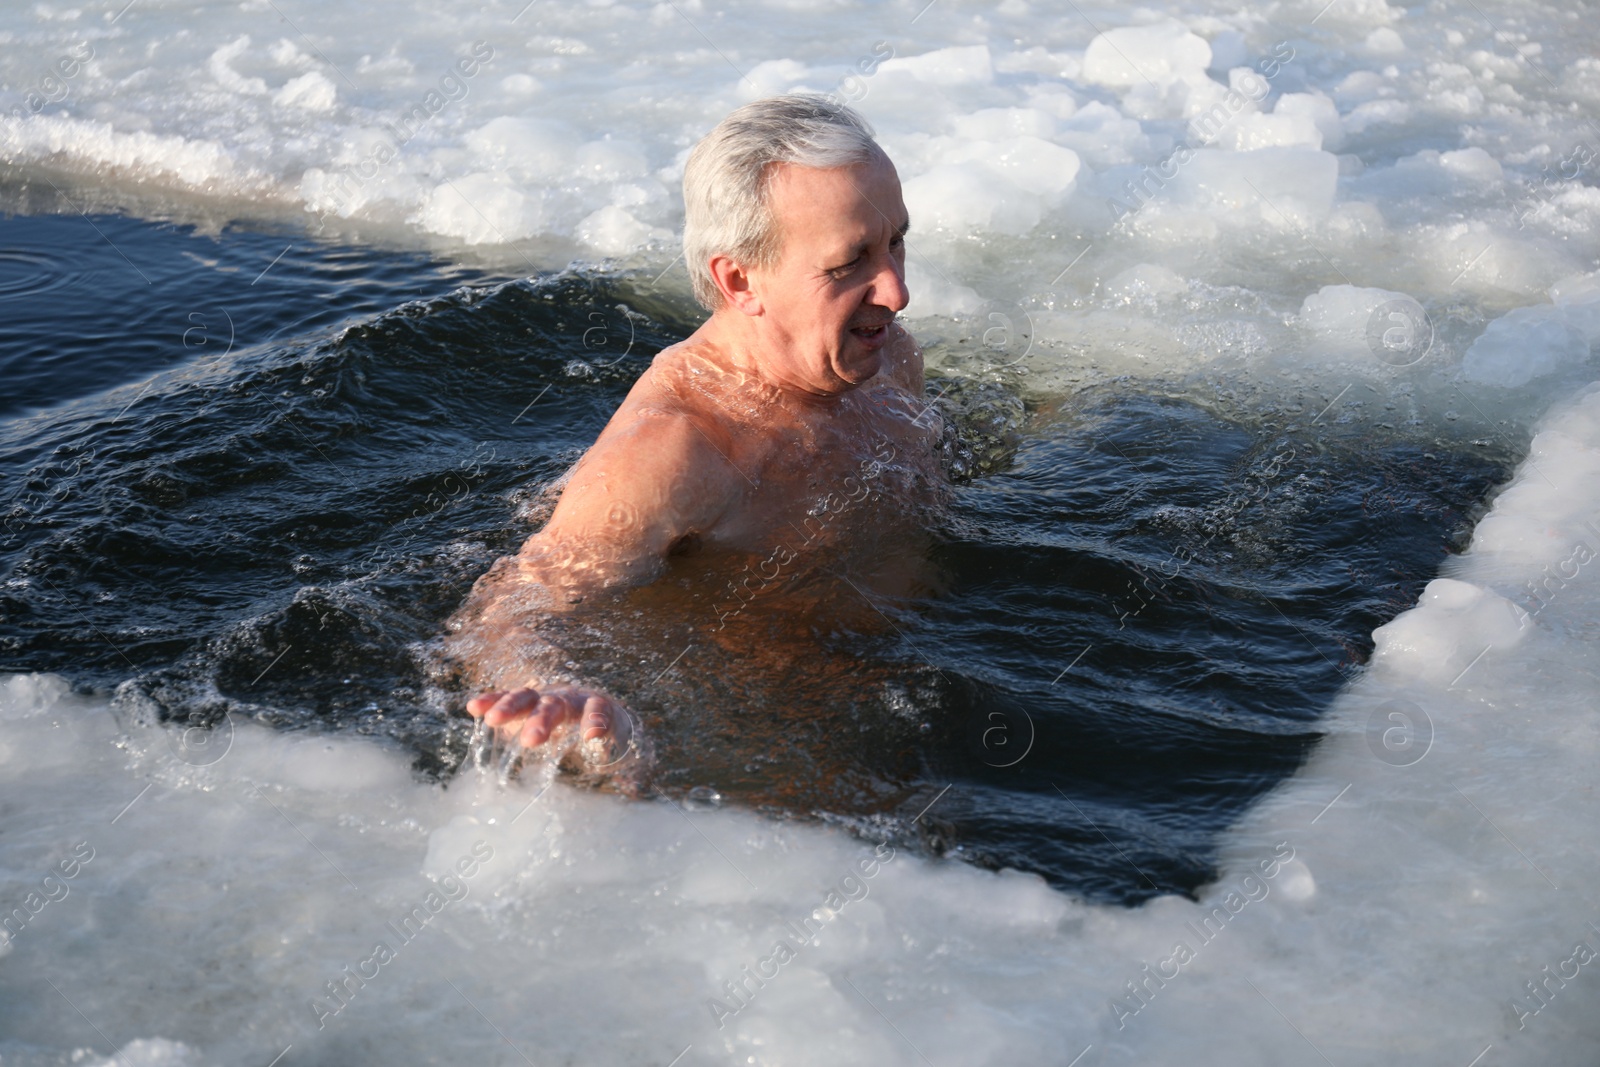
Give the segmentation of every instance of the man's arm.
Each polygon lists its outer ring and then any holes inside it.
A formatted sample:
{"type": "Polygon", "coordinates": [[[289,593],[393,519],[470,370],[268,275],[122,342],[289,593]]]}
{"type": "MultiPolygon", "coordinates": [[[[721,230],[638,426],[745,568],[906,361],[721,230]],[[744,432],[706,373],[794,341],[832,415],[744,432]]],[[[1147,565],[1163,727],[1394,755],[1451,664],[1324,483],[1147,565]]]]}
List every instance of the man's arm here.
{"type": "Polygon", "coordinates": [[[526,542],[516,558],[520,575],[562,595],[554,609],[602,589],[647,583],[659,574],[666,558],[681,542],[711,529],[741,493],[744,484],[725,457],[731,446],[723,430],[691,413],[647,406],[630,411],[624,407],[570,473],[550,522],[526,542]]]}
{"type": "Polygon", "coordinates": [[[584,741],[607,737],[624,742],[629,716],[612,697],[578,679],[561,679],[567,655],[541,635],[552,618],[602,590],[648,582],[659,574],[674,547],[711,529],[742,490],[742,481],[724,457],[729,447],[719,426],[700,424],[692,413],[625,404],[571,473],[551,520],[513,558],[501,561],[473,588],[450,646],[485,691],[468,702],[467,710],[509,739],[514,737],[527,747],[541,746],[562,723],[575,722],[584,741]]]}

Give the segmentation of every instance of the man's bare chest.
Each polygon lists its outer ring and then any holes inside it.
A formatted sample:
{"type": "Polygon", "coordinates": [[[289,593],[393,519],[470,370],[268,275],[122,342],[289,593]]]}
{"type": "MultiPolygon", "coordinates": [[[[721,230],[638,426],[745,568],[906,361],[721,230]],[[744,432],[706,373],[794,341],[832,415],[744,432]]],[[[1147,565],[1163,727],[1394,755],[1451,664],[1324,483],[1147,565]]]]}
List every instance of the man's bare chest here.
{"type": "Polygon", "coordinates": [[[828,418],[786,427],[768,446],[713,539],[726,547],[760,552],[783,540],[797,538],[809,545],[840,546],[863,539],[872,540],[940,501],[946,484],[936,455],[943,425],[938,414],[901,388],[887,387],[855,394],[828,418]]]}

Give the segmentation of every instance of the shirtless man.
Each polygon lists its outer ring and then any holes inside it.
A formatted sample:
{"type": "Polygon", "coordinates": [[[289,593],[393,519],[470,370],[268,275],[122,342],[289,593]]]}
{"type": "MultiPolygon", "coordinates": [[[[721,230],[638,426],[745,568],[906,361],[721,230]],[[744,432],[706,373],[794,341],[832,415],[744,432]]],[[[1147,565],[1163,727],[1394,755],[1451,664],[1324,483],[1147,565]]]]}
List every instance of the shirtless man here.
{"type": "MultiPolygon", "coordinates": [[[[622,739],[632,719],[616,699],[581,679],[537,672],[540,620],[570,609],[595,592],[651,583],[680,555],[719,551],[764,558],[766,574],[788,561],[774,545],[799,545],[830,516],[818,499],[862,499],[842,487],[877,477],[869,505],[832,531],[832,553],[847,547],[839,539],[891,548],[893,520],[910,512],[904,497],[943,481],[933,458],[940,422],[923,401],[923,358],[895,317],[908,303],[904,266],[908,217],[896,171],[855,112],[819,97],[798,95],[757,101],[735,111],[695,148],[686,165],[684,251],[696,298],[712,315],[691,337],[660,352],[569,476],[552,517],[521,549],[480,580],[454,627],[453,649],[485,690],[466,707],[502,736],[532,749],[571,723],[585,742],[622,739]],[[861,459],[869,454],[893,466],[894,477],[861,459]]],[[[865,584],[892,585],[892,564],[855,572],[865,584]]]]}

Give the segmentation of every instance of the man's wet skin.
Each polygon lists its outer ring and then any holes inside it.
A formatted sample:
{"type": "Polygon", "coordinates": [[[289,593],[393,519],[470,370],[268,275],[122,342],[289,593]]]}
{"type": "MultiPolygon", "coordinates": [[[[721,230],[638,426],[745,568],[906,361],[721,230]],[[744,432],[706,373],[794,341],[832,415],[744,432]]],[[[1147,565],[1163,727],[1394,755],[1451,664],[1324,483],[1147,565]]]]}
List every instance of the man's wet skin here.
{"type": "MultiPolygon", "coordinates": [[[[709,265],[725,303],[692,337],[659,353],[568,479],[548,525],[481,579],[452,625],[451,652],[483,691],[467,708],[505,738],[535,748],[572,724],[586,742],[622,741],[632,719],[611,695],[560,669],[567,655],[548,638],[552,622],[611,591],[655,583],[687,566],[718,594],[690,625],[726,648],[740,637],[735,621],[762,600],[764,609],[787,606],[805,621],[793,630],[799,645],[841,597],[799,594],[797,577],[823,570],[854,590],[850,612],[871,611],[870,596],[907,596],[921,591],[927,510],[939,504],[945,484],[934,454],[942,426],[923,399],[922,359],[911,337],[892,320],[909,300],[904,283],[906,212],[894,168],[886,161],[827,171],[780,164],[771,178],[770,201],[779,239],[778,262],[763,268],[716,255],[709,265]]],[[[793,655],[763,638],[752,662],[793,655]]]]}

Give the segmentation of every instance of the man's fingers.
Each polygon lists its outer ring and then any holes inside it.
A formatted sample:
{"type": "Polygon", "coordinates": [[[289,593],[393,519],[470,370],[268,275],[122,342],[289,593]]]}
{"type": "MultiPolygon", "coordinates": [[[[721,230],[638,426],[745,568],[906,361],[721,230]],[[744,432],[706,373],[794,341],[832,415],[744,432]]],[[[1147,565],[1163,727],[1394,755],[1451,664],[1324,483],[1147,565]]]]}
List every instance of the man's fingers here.
{"type": "Polygon", "coordinates": [[[586,741],[607,735],[611,732],[614,719],[610,707],[610,702],[599,696],[589,696],[584,705],[580,727],[582,739],[586,741]]]}
{"type": "Polygon", "coordinates": [[[485,714],[484,721],[489,727],[498,727],[525,714],[540,702],[540,694],[535,690],[524,688],[502,695],[485,714]]]}
{"type": "Polygon", "coordinates": [[[558,726],[564,722],[577,717],[578,711],[571,696],[567,693],[556,691],[540,695],[523,728],[520,737],[521,743],[526,747],[535,747],[544,743],[558,726]]]}
{"type": "Polygon", "coordinates": [[[548,739],[551,728],[540,715],[530,715],[522,727],[517,739],[520,745],[525,748],[534,748],[542,744],[548,739]]]}
{"type": "Polygon", "coordinates": [[[479,695],[469,700],[466,706],[469,715],[475,718],[482,718],[487,712],[499,699],[505,695],[505,691],[491,691],[479,695]]]}
{"type": "Polygon", "coordinates": [[[467,712],[527,748],[535,748],[546,743],[558,728],[568,722],[577,723],[579,736],[584,742],[623,733],[619,740],[626,744],[630,724],[625,713],[609,697],[580,690],[557,689],[542,692],[529,686],[511,691],[490,691],[473,698],[467,704],[467,712]]]}

